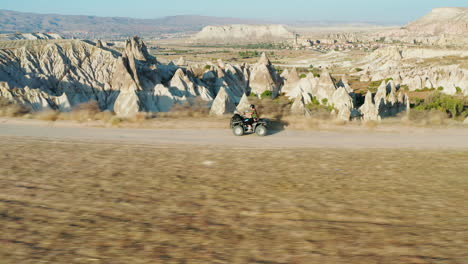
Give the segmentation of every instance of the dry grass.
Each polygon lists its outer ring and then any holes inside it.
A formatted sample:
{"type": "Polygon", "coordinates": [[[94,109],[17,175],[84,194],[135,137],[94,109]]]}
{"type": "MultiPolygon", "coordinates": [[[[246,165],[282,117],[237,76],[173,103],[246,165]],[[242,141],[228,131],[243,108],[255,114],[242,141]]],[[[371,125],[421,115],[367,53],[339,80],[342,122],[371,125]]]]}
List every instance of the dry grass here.
{"type": "Polygon", "coordinates": [[[262,150],[169,148],[72,142],[50,142],[8,138],[0,146],[0,227],[0,263],[262,263],[463,263],[467,260],[468,245],[467,241],[466,178],[468,152],[375,150],[355,152],[351,150],[262,150]]]}
{"type": "Polygon", "coordinates": [[[0,116],[13,117],[18,117],[23,116],[28,114],[32,111],[31,110],[19,104],[11,102],[6,99],[2,97],[0,97],[0,116]]]}
{"type": "MultiPolygon", "coordinates": [[[[8,103],[0,106],[0,116],[17,117],[36,119],[53,122],[58,121],[68,121],[84,123],[89,126],[131,128],[172,128],[176,129],[191,128],[227,128],[229,123],[230,115],[220,117],[210,116],[207,102],[197,99],[175,105],[171,111],[166,113],[139,113],[131,118],[121,118],[108,111],[101,112],[96,101],[79,105],[68,112],[60,112],[51,110],[33,113],[20,105],[8,103]]],[[[394,118],[386,118],[379,122],[364,122],[358,121],[346,122],[339,120],[327,110],[321,108],[313,109],[310,117],[296,116],[290,114],[291,101],[282,96],[276,99],[258,99],[250,96],[249,101],[256,105],[261,117],[270,119],[270,129],[275,130],[291,129],[298,130],[333,130],[347,128],[353,129],[357,128],[372,129],[391,126],[398,127],[417,127],[438,128],[458,126],[462,126],[462,122],[450,119],[445,113],[438,111],[421,111],[411,110],[410,114],[402,113],[394,118]]]]}

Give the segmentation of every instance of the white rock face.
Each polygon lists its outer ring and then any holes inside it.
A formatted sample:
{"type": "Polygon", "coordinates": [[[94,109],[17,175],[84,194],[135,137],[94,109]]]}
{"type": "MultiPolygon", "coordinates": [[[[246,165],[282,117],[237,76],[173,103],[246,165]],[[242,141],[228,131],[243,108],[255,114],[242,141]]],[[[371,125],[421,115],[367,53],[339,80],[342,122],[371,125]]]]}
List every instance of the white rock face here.
{"type": "Polygon", "coordinates": [[[234,103],[229,96],[224,87],[222,87],[213,102],[212,106],[210,110],[210,114],[220,116],[233,113],[236,108],[235,104],[234,103]]]}
{"type": "Polygon", "coordinates": [[[298,84],[300,80],[299,74],[297,72],[296,68],[292,68],[291,72],[287,72],[286,75],[283,71],[282,77],[285,79],[283,87],[281,89],[281,93],[289,94],[298,84]],[[283,75],[284,73],[284,77],[283,75]]]}
{"type": "Polygon", "coordinates": [[[362,115],[362,120],[365,121],[377,121],[381,120],[381,118],[378,113],[378,110],[376,106],[373,101],[372,94],[370,91],[366,94],[365,98],[365,102],[359,109],[362,115]]]}
{"type": "Polygon", "coordinates": [[[239,103],[236,108],[236,110],[238,113],[242,113],[250,109],[250,107],[251,103],[250,103],[246,94],[244,94],[241,99],[239,103]]]}
{"type": "Polygon", "coordinates": [[[468,51],[458,50],[428,49],[390,47],[379,49],[374,52],[363,60],[364,66],[367,70],[361,76],[361,81],[366,81],[367,76],[371,76],[372,81],[376,81],[389,78],[394,78],[394,83],[407,86],[411,92],[418,89],[431,88],[442,89],[442,92],[453,95],[457,92],[457,86],[462,94],[468,94],[468,69],[467,69],[456,63],[452,65],[439,65],[437,58],[448,56],[454,56],[459,57],[461,62],[468,57],[468,51]],[[415,59],[423,60],[421,58],[428,59],[428,62],[421,65],[413,63],[415,59]]]}
{"type": "Polygon", "coordinates": [[[332,97],[331,101],[334,106],[338,111],[338,118],[345,121],[349,121],[351,117],[351,111],[353,110],[354,106],[352,97],[349,94],[344,87],[339,87],[334,93],[332,97]]]}
{"type": "Polygon", "coordinates": [[[130,90],[126,91],[122,90],[116,100],[114,106],[114,112],[120,117],[131,117],[133,116],[140,111],[141,107],[140,106],[140,100],[135,90],[130,90]]]}
{"type": "Polygon", "coordinates": [[[239,42],[248,42],[265,40],[269,40],[288,39],[293,38],[294,34],[288,31],[284,26],[280,25],[250,25],[236,24],[238,25],[214,26],[208,26],[204,28],[192,38],[195,40],[204,42],[208,41],[213,42],[229,42],[234,41],[239,42]]]}
{"type": "Polygon", "coordinates": [[[468,125],[468,117],[464,120],[463,124],[468,125]]]}
{"type": "Polygon", "coordinates": [[[250,88],[253,93],[260,95],[266,91],[271,91],[274,98],[278,95],[281,84],[280,78],[276,71],[269,60],[266,54],[264,52],[257,64],[255,64],[251,70],[251,74],[249,80],[250,88]]]}
{"type": "Polygon", "coordinates": [[[302,96],[304,95],[299,94],[294,101],[291,107],[291,113],[295,115],[305,116],[308,117],[310,116],[310,112],[306,107],[305,98],[302,96]]]}
{"type": "Polygon", "coordinates": [[[406,28],[410,31],[418,32],[419,34],[423,33],[432,35],[447,34],[468,34],[468,8],[456,7],[445,7],[443,8],[437,8],[433,9],[431,13],[407,25],[406,28]]]}

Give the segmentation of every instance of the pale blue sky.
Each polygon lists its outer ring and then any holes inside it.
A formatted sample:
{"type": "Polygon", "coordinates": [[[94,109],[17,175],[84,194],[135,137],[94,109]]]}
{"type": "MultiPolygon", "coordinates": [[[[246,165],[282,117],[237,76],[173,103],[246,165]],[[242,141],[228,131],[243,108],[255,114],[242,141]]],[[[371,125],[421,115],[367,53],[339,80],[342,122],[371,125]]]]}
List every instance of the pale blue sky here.
{"type": "Polygon", "coordinates": [[[332,21],[362,21],[385,22],[404,24],[428,13],[432,8],[448,6],[468,7],[468,0],[327,0],[72,0],[0,0],[0,9],[6,9],[26,12],[105,16],[121,16],[139,18],[155,18],[176,15],[199,15],[250,18],[268,20],[304,20],[317,21],[321,20],[332,21]]]}

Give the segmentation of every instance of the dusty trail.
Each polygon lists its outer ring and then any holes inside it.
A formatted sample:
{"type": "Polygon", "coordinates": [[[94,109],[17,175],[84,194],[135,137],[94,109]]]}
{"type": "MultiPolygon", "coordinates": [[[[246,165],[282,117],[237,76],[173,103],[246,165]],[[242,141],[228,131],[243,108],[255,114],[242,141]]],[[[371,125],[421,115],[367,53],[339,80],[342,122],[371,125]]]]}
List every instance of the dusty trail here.
{"type": "Polygon", "coordinates": [[[0,120],[0,137],[16,137],[35,138],[53,140],[80,140],[104,142],[115,142],[160,145],[195,145],[264,148],[349,148],[353,149],[368,148],[392,148],[441,149],[468,149],[468,129],[459,128],[443,129],[410,129],[406,128],[399,132],[391,131],[373,131],[364,129],[341,131],[296,131],[290,130],[274,131],[268,136],[261,138],[255,135],[249,135],[241,137],[234,137],[229,129],[131,129],[86,127],[79,125],[70,126],[58,123],[36,122],[32,121],[0,120]]]}

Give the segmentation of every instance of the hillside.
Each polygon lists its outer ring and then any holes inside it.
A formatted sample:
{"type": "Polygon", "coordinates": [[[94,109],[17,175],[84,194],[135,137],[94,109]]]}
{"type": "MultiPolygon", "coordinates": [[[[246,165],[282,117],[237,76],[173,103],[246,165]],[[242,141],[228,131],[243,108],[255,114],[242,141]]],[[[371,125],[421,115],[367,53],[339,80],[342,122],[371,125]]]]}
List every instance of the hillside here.
{"type": "Polygon", "coordinates": [[[457,34],[468,34],[468,8],[456,7],[447,7],[443,8],[437,8],[433,9],[430,13],[423,17],[407,25],[406,28],[410,31],[416,31],[420,33],[431,34],[431,35],[450,34],[454,35],[457,34]]]}
{"type": "Polygon", "coordinates": [[[174,33],[195,32],[201,30],[204,26],[211,25],[223,25],[237,23],[259,23],[252,20],[232,18],[213,17],[205,16],[172,16],[155,19],[138,19],[122,17],[104,17],[73,15],[45,14],[26,13],[6,10],[0,10],[0,33],[8,33],[23,32],[27,33],[40,32],[52,32],[57,33],[65,37],[90,38],[117,38],[131,36],[138,34],[147,37],[154,37],[163,34],[174,33]]]}

